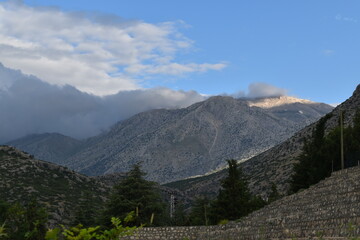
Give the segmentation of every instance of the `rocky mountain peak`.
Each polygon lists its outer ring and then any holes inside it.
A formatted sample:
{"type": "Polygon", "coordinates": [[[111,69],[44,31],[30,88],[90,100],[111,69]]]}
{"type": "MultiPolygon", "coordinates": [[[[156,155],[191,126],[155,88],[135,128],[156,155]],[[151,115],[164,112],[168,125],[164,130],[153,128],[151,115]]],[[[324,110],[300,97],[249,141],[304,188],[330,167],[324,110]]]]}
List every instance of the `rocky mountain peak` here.
{"type": "Polygon", "coordinates": [[[315,104],[315,102],[309,100],[297,98],[289,96],[277,96],[279,97],[262,98],[252,99],[247,101],[249,106],[254,106],[267,109],[267,108],[271,108],[288,104],[298,103],[307,104],[315,104]]]}

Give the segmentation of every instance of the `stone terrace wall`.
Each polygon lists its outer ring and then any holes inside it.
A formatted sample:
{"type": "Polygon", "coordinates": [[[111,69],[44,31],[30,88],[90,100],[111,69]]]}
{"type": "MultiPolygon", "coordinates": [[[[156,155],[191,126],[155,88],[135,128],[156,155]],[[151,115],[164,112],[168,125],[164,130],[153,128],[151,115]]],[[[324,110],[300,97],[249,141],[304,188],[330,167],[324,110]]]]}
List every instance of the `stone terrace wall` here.
{"type": "Polygon", "coordinates": [[[265,239],[347,239],[351,236],[360,236],[360,166],[348,169],[333,173],[332,176],[309,188],[299,193],[285,197],[257,211],[242,219],[240,222],[219,226],[166,227],[152,228],[144,228],[138,231],[136,235],[125,239],[158,240],[183,240],[187,239],[192,240],[229,240],[242,239],[246,240],[265,239]]]}

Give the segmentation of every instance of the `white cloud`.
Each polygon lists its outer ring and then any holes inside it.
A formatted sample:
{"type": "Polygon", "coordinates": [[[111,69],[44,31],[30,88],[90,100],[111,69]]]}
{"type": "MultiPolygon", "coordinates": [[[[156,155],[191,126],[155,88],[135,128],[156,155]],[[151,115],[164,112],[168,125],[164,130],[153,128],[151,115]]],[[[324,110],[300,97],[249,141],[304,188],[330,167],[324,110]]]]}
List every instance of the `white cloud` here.
{"type": "Polygon", "coordinates": [[[359,21],[355,18],[343,16],[341,14],[337,14],[335,17],[336,20],[339,21],[344,21],[349,22],[356,23],[359,21]]]}
{"type": "Polygon", "coordinates": [[[328,105],[331,105],[329,106],[336,107],[342,103],[332,103],[328,105]]]}
{"type": "Polygon", "coordinates": [[[209,70],[220,70],[226,67],[226,63],[210,64],[193,64],[195,63],[188,64],[168,63],[170,64],[156,65],[158,66],[144,65],[134,65],[126,69],[127,72],[141,74],[139,73],[148,74],[158,74],[175,75],[179,75],[187,73],[200,72],[205,72],[209,70]]]}
{"type": "Polygon", "coordinates": [[[29,134],[49,132],[56,132],[77,138],[83,138],[92,136],[100,133],[118,121],[128,118],[140,112],[152,109],[165,108],[174,108],[185,107],[207,98],[193,91],[176,91],[166,88],[144,89],[125,91],[120,92],[116,94],[102,97],[96,96],[82,92],[71,86],[67,85],[62,87],[44,82],[33,76],[27,76],[18,71],[13,70],[0,65],[0,144],[29,134]]]}
{"type": "Polygon", "coordinates": [[[28,74],[33,74],[50,83],[60,85],[71,84],[83,91],[100,95],[112,94],[122,90],[132,90],[141,88],[140,79],[145,76],[162,74],[173,75],[224,69],[226,63],[190,63],[184,64],[177,61],[176,56],[178,52],[191,48],[193,42],[181,34],[178,29],[181,22],[168,22],[157,24],[152,24],[140,21],[125,20],[115,16],[65,12],[56,8],[30,7],[18,1],[9,1],[0,3],[0,62],[11,68],[19,69],[28,74]]]}
{"type": "Polygon", "coordinates": [[[286,96],[289,92],[285,89],[270,85],[270,84],[265,83],[261,83],[257,82],[259,83],[252,83],[248,86],[248,90],[247,92],[243,91],[240,91],[232,95],[235,97],[242,98],[256,98],[271,97],[286,96]]]}
{"type": "Polygon", "coordinates": [[[328,56],[332,56],[335,52],[335,51],[330,49],[326,49],[322,51],[323,55],[328,56]]]}

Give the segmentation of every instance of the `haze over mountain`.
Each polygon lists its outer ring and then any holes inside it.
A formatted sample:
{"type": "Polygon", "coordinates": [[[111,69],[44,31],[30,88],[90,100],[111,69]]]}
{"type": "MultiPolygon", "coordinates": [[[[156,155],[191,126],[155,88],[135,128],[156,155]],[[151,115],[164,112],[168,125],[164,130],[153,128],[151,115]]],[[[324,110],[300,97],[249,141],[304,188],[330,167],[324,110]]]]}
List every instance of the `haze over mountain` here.
{"type": "Polygon", "coordinates": [[[125,91],[112,95],[101,97],[82,92],[69,85],[62,86],[52,85],[41,80],[34,76],[25,75],[20,71],[7,68],[0,64],[0,113],[0,143],[4,143],[30,134],[36,134],[50,132],[57,132],[75,138],[85,138],[96,135],[106,130],[112,125],[118,121],[132,116],[137,113],[151,109],[162,108],[176,108],[189,106],[191,104],[205,99],[205,97],[193,91],[175,91],[170,89],[164,88],[142,89],[130,91],[125,91]]]}

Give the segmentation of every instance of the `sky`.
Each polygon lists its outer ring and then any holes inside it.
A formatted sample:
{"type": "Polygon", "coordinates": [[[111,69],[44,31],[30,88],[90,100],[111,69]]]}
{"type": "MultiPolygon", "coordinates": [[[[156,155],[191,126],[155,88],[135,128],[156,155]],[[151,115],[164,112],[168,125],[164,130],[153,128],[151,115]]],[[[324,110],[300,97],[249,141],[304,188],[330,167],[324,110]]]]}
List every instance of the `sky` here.
{"type": "MultiPolygon", "coordinates": [[[[96,126],[96,134],[112,121],[123,119],[141,111],[153,108],[166,108],[183,107],[212,95],[256,96],[287,95],[330,104],[338,104],[349,98],[360,80],[360,30],[360,1],[318,0],[289,1],[285,0],[198,0],[194,1],[184,0],[104,0],[100,1],[70,0],[0,0],[0,96],[3,108],[30,109],[45,116],[50,106],[36,107],[37,101],[44,101],[54,94],[52,101],[57,103],[56,109],[66,114],[56,117],[62,119],[62,125],[44,127],[32,125],[24,132],[59,131],[66,125],[77,123],[78,114],[92,118],[85,125],[96,126]],[[66,108],[72,105],[63,98],[70,95],[79,101],[76,109],[66,108]],[[106,113],[111,116],[107,121],[98,119],[106,113]],[[87,107],[94,100],[96,107],[87,107]],[[133,109],[129,110],[125,103],[130,104],[133,109]],[[114,109],[119,109],[119,113],[114,114],[114,109]]],[[[76,137],[85,137],[82,132],[76,137]]],[[[67,129],[64,133],[74,130],[67,129]]]]}
{"type": "Polygon", "coordinates": [[[194,90],[200,93],[213,95],[247,90],[251,83],[262,82],[287,90],[289,95],[327,103],[340,103],[349,97],[360,79],[360,70],[358,66],[360,55],[360,1],[323,0],[315,1],[257,0],[253,1],[223,0],[172,1],[164,0],[104,0],[100,1],[70,0],[25,0],[23,1],[0,1],[0,38],[3,48],[7,46],[10,50],[2,50],[0,61],[7,67],[21,70],[25,73],[33,74],[45,81],[57,84],[70,84],[81,90],[98,95],[112,94],[118,91],[142,88],[165,87],[176,90],[194,90]]]}

